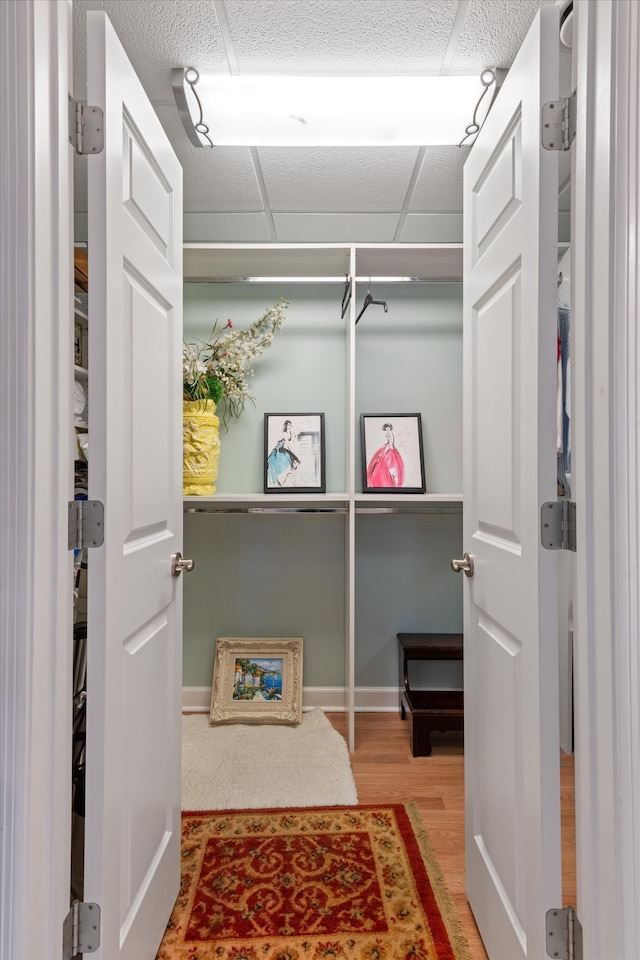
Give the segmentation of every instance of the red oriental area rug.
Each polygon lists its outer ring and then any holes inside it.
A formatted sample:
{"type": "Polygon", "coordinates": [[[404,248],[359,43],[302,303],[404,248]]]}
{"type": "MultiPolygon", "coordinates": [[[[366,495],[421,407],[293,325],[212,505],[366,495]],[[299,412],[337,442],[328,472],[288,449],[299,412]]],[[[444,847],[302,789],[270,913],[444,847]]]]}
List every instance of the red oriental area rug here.
{"type": "Polygon", "coordinates": [[[419,816],[412,803],[319,808],[184,813],[182,823],[182,881],[180,893],[156,960],[469,960],[468,947],[419,816]]]}

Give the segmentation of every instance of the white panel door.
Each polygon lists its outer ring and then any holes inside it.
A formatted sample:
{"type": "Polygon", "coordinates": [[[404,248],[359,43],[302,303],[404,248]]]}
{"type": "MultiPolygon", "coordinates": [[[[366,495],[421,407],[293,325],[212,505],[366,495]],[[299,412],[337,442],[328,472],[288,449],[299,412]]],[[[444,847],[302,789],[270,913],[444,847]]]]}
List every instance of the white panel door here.
{"type": "Polygon", "coordinates": [[[102,912],[102,935],[99,956],[106,959],[154,957],[179,889],[180,827],[180,743],[182,604],[181,581],[171,576],[171,556],[182,548],[181,406],[182,289],[182,171],[167,138],[104,12],[87,14],[88,103],[104,108],[105,151],[89,158],[89,348],[89,496],[105,505],[105,546],[90,551],[88,579],[87,766],[85,869],[85,900],[98,902],[102,912]]]}
{"type": "Polygon", "coordinates": [[[556,499],[555,423],[557,347],[556,291],[557,261],[557,155],[540,148],[540,104],[558,97],[558,10],[552,7],[540,10],[464,167],[464,549],[475,558],[475,575],[465,580],[465,758],[467,894],[491,960],[544,957],[545,910],[560,904],[561,886],[559,816],[558,652],[556,614],[557,556],[540,546],[540,506],[546,500],[556,499]]]}

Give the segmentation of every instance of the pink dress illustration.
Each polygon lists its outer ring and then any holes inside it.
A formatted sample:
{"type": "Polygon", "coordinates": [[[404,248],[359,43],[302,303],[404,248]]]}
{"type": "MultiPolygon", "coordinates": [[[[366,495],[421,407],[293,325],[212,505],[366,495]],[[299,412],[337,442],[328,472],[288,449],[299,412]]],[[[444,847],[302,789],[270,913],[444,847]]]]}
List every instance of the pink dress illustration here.
{"type": "Polygon", "coordinates": [[[386,443],[372,455],[367,466],[367,486],[380,488],[387,487],[401,487],[404,482],[405,467],[400,451],[396,450],[392,424],[386,422],[382,427],[386,435],[386,443]]]}

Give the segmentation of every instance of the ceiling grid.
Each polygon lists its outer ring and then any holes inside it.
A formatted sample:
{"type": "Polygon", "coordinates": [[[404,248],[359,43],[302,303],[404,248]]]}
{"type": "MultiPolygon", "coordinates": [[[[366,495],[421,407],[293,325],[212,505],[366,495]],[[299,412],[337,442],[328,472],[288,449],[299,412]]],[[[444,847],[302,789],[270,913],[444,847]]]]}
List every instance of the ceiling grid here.
{"type": "MultiPolygon", "coordinates": [[[[241,72],[234,48],[224,0],[212,0],[213,6],[225,53],[229,69],[230,75],[239,75],[241,72]]],[[[193,64],[185,64],[185,66],[190,66],[193,64]]]]}
{"type": "MultiPolygon", "coordinates": [[[[86,10],[97,9],[107,12],[184,168],[184,235],[187,242],[454,242],[462,240],[462,170],[468,147],[219,147],[204,149],[193,146],[186,136],[171,91],[171,70],[192,65],[202,72],[238,75],[350,75],[477,74],[488,66],[508,68],[538,9],[552,0],[311,0],[107,0],[74,0],[74,97],[85,100],[86,47],[84,22],[86,10]]],[[[76,160],[77,235],[80,240],[86,217],[86,157],[76,160]]]]}

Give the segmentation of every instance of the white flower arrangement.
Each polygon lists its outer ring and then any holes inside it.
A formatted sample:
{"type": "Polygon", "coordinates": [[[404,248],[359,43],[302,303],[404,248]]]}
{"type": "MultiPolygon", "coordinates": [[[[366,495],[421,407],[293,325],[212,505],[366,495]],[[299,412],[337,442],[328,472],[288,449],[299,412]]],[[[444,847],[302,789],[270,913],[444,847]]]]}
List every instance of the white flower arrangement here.
{"type": "Polygon", "coordinates": [[[219,330],[217,320],[207,341],[183,344],[183,399],[203,401],[209,399],[220,405],[223,424],[227,429],[229,421],[240,416],[248,400],[254,403],[255,399],[249,391],[247,381],[253,374],[253,370],[248,368],[249,364],[271,346],[275,335],[281,328],[285,311],[289,303],[282,297],[264,315],[245,329],[234,329],[231,319],[219,330]]]}

